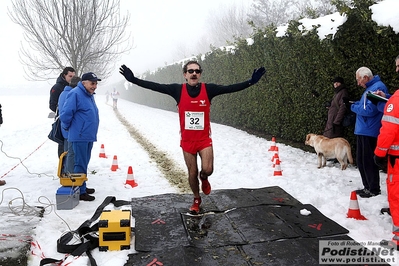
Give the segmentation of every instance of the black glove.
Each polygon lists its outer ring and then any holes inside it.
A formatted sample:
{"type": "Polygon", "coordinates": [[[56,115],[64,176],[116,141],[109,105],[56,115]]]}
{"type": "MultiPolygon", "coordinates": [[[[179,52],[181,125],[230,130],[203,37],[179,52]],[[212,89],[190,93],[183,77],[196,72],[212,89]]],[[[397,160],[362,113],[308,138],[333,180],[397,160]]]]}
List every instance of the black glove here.
{"type": "Polygon", "coordinates": [[[386,169],[387,167],[387,161],[386,157],[381,157],[374,155],[374,161],[377,166],[378,166],[382,169],[386,169]]]}
{"type": "Polygon", "coordinates": [[[351,106],[352,104],[349,99],[348,97],[343,97],[343,101],[345,105],[348,110],[351,110],[351,106]]]}
{"type": "Polygon", "coordinates": [[[264,67],[260,67],[262,68],[254,69],[251,79],[249,81],[251,85],[253,85],[257,83],[260,79],[266,72],[266,69],[264,67]]]}
{"type": "Polygon", "coordinates": [[[325,103],[324,101],[324,107],[327,108],[331,107],[331,102],[330,101],[326,101],[325,103]]]}
{"type": "Polygon", "coordinates": [[[133,73],[129,68],[124,65],[122,65],[119,70],[120,74],[121,74],[125,77],[126,81],[127,79],[128,81],[133,83],[134,79],[135,78],[133,73]]]}
{"type": "Polygon", "coordinates": [[[313,90],[311,91],[314,97],[319,97],[320,96],[319,92],[315,91],[317,90],[313,90]]]}

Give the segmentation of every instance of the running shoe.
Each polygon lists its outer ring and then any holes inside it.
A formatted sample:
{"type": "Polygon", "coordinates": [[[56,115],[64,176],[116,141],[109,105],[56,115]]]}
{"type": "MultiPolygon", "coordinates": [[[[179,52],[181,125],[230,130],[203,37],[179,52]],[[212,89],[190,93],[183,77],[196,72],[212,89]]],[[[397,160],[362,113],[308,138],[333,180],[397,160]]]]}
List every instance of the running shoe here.
{"type": "Polygon", "coordinates": [[[200,210],[201,198],[194,198],[194,201],[191,207],[190,206],[190,211],[195,213],[199,213],[200,210]]]}
{"type": "Polygon", "coordinates": [[[211,192],[211,186],[208,180],[208,178],[204,179],[201,178],[202,185],[201,185],[203,193],[206,195],[209,195],[211,192]]]}

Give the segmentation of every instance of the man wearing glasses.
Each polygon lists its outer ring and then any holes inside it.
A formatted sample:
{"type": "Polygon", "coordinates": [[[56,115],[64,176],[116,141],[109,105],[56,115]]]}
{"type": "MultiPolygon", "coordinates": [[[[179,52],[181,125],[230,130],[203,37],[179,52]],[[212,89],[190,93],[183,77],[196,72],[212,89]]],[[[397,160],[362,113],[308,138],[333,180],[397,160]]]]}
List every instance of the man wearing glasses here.
{"type": "MultiPolygon", "coordinates": [[[[373,159],[377,141],[381,126],[381,119],[383,115],[372,101],[366,97],[369,92],[373,93],[379,91],[386,93],[388,93],[388,90],[385,84],[383,83],[378,75],[374,75],[370,69],[366,67],[360,67],[356,72],[356,78],[357,84],[365,89],[360,99],[351,104],[350,107],[352,112],[356,113],[356,121],[354,133],[356,136],[357,147],[356,148],[356,163],[361,176],[362,181],[364,188],[356,190],[356,192],[360,197],[365,198],[374,197],[381,194],[380,185],[379,167],[375,164],[373,159]]],[[[348,99],[344,101],[348,104],[348,99]]]]}
{"type": "Polygon", "coordinates": [[[264,67],[254,70],[251,79],[244,82],[226,86],[211,84],[200,83],[199,81],[203,70],[197,61],[189,61],[183,67],[183,76],[187,82],[183,84],[161,84],[143,80],[136,78],[131,70],[123,64],[120,68],[120,73],[129,81],[141,87],[162,93],[170,95],[176,100],[178,109],[180,123],[181,141],[180,145],[183,151],[184,159],[188,169],[188,178],[190,187],[194,195],[194,202],[190,209],[191,213],[199,213],[200,209],[201,199],[199,188],[199,178],[201,181],[201,186],[202,192],[206,195],[210,194],[211,188],[208,178],[213,172],[213,159],[214,159],[211,135],[210,120],[210,104],[212,99],[218,95],[240,91],[245,89],[257,83],[266,71],[264,67]],[[201,172],[198,171],[197,162],[197,155],[201,156],[201,172]]]}

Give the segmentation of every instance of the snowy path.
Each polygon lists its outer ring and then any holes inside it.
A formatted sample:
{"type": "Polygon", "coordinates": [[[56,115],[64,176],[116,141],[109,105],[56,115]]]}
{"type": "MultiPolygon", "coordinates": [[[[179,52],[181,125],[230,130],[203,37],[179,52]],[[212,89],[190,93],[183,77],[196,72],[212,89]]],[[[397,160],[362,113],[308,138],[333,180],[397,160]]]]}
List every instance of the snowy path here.
{"type": "MultiPolygon", "coordinates": [[[[7,186],[1,187],[3,200],[2,207],[6,206],[9,201],[22,195],[27,204],[46,207],[46,212],[42,220],[33,232],[34,240],[39,243],[44,254],[48,257],[61,258],[60,254],[56,252],[56,239],[70,229],[75,229],[85,220],[91,217],[97,207],[106,196],[116,196],[117,199],[128,200],[132,198],[167,193],[181,193],[177,187],[170,184],[162,171],[158,168],[157,163],[148,153],[131,135],[126,127],[117,119],[111,106],[105,103],[105,97],[101,95],[97,96],[96,101],[100,111],[100,124],[98,139],[93,148],[88,177],[88,186],[96,189],[95,202],[81,202],[72,210],[58,210],[54,208],[56,190],[61,186],[56,176],[58,161],[56,144],[46,138],[53,120],[48,118],[48,96],[2,96],[1,102],[3,111],[4,123],[0,129],[0,139],[3,143],[0,159],[0,174],[7,182],[7,186]],[[134,188],[128,188],[124,186],[129,165],[133,167],[135,181],[139,184],[134,188]],[[116,172],[110,170],[113,155],[117,155],[119,168],[116,172]],[[99,158],[100,145],[104,143],[107,159],[99,158]],[[18,157],[24,160],[22,165],[15,159],[9,157],[18,157]]],[[[344,171],[332,166],[317,170],[316,161],[317,155],[277,143],[283,176],[275,176],[271,161],[272,153],[268,151],[272,141],[256,137],[240,130],[217,124],[212,124],[215,159],[215,170],[210,179],[213,189],[256,188],[270,186],[279,186],[304,204],[312,204],[324,214],[349,230],[349,236],[359,241],[371,240],[376,241],[392,237],[390,216],[379,214],[380,208],[387,207],[385,174],[381,174],[381,183],[382,195],[368,199],[358,198],[361,212],[369,220],[361,221],[346,218],[351,191],[362,187],[358,170],[352,166],[344,171]]],[[[164,155],[175,164],[176,171],[184,173],[186,168],[179,142],[179,127],[177,113],[164,111],[119,100],[118,110],[127,122],[153,145],[159,153],[164,155]]],[[[93,253],[100,265],[124,265],[129,251],[93,253]]],[[[87,265],[87,257],[81,257],[74,261],[73,265],[87,265]]],[[[40,260],[39,256],[29,256],[30,265],[38,265],[40,260]]]]}

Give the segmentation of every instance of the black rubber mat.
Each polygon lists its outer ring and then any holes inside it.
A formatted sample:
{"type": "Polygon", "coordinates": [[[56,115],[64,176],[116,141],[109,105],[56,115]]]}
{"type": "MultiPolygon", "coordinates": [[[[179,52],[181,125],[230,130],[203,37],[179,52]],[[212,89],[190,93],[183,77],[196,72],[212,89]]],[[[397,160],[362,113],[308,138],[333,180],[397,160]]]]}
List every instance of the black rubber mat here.
{"type": "Polygon", "coordinates": [[[301,205],[301,203],[296,199],[279,187],[275,186],[271,187],[268,187],[256,189],[245,189],[223,190],[217,190],[212,192],[209,196],[215,203],[219,210],[225,210],[233,208],[237,208],[253,206],[264,204],[265,205],[288,205],[292,206],[301,205]]]}
{"type": "Polygon", "coordinates": [[[289,223],[291,228],[302,237],[321,237],[338,235],[345,234],[349,233],[349,231],[330,219],[325,216],[313,206],[309,204],[305,204],[298,206],[284,206],[280,208],[273,208],[273,213],[278,216],[283,220],[289,223]],[[309,215],[300,215],[300,210],[306,210],[312,213],[309,215]]]}
{"type": "Polygon", "coordinates": [[[239,266],[248,266],[250,260],[239,246],[226,246],[217,248],[207,249],[192,247],[177,247],[170,249],[158,250],[144,253],[130,254],[128,262],[124,265],[145,266],[173,265],[180,266],[192,266],[196,265],[213,266],[226,266],[230,265],[239,266]]]}
{"type": "Polygon", "coordinates": [[[132,205],[133,215],[135,219],[135,248],[138,253],[130,254],[126,265],[256,265],[318,265],[319,240],[326,239],[353,240],[347,236],[348,230],[326,217],[311,204],[303,204],[279,187],[267,187],[258,189],[217,190],[212,192],[209,196],[202,196],[202,215],[192,215],[188,213],[188,208],[192,202],[192,195],[168,194],[132,199],[132,205]],[[300,214],[305,208],[310,215],[300,214]]]}
{"type": "Polygon", "coordinates": [[[246,244],[246,242],[242,235],[241,231],[236,228],[231,222],[229,218],[226,214],[222,213],[215,213],[213,214],[207,214],[203,216],[194,217],[186,214],[182,214],[183,223],[186,229],[188,241],[191,246],[200,247],[217,247],[229,245],[239,245],[246,244]]]}
{"type": "Polygon", "coordinates": [[[135,218],[135,242],[136,244],[135,249],[138,251],[144,251],[161,250],[168,247],[183,246],[188,245],[187,235],[185,229],[182,225],[181,216],[177,213],[155,213],[146,208],[147,209],[138,210],[134,213],[135,217],[142,217],[139,219],[135,218]]]}
{"type": "MultiPolygon", "coordinates": [[[[226,246],[214,248],[180,247],[149,252],[144,253],[130,254],[129,259],[126,265],[148,266],[169,265],[190,266],[194,265],[213,266],[224,266],[228,265],[241,266],[264,266],[301,265],[312,266],[320,265],[318,256],[319,242],[320,239],[314,238],[302,238],[298,239],[290,239],[278,241],[274,241],[244,245],[232,246],[226,246]]],[[[346,235],[327,238],[330,240],[354,240],[346,235]]],[[[390,264],[373,264],[374,265],[387,266],[390,264]]],[[[357,266],[366,264],[350,264],[357,266]]]]}

